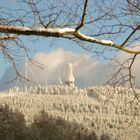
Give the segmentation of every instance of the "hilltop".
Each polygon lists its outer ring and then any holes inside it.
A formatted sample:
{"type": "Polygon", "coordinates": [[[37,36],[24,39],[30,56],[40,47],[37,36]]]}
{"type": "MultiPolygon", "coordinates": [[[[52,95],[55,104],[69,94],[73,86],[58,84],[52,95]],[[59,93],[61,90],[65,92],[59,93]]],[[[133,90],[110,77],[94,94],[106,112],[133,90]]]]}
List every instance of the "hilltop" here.
{"type": "MultiPolygon", "coordinates": [[[[39,115],[39,112],[43,110],[43,111],[48,113],[48,115],[54,118],[60,118],[68,122],[74,123],[81,125],[87,129],[87,133],[89,130],[90,132],[95,131],[99,137],[103,134],[107,134],[112,140],[116,138],[119,140],[127,139],[128,140],[138,140],[139,136],[140,128],[140,104],[137,99],[133,100],[134,98],[134,94],[132,89],[122,88],[118,88],[116,89],[112,87],[108,86],[102,87],[104,86],[90,87],[82,89],[78,88],[72,89],[64,86],[56,85],[52,86],[34,87],[30,87],[26,89],[26,92],[23,92],[23,90],[14,88],[9,90],[9,92],[0,94],[0,104],[4,105],[8,105],[13,111],[18,110],[25,115],[26,124],[29,126],[34,122],[34,118],[39,115]]],[[[140,92],[137,89],[138,97],[140,92]]]]}

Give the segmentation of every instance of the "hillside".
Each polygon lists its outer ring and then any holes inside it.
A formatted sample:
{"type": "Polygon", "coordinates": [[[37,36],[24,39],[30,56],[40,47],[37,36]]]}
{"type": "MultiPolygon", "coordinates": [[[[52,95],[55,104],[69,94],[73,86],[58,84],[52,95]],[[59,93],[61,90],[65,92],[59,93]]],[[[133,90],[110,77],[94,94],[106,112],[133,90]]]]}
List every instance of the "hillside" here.
{"type": "MultiPolygon", "coordinates": [[[[37,88],[33,88],[27,89],[27,93],[20,90],[10,90],[10,92],[0,94],[0,104],[4,105],[7,104],[13,110],[18,110],[24,114],[27,125],[30,126],[34,121],[34,119],[38,114],[42,110],[48,113],[48,115],[54,118],[61,118],[68,122],[75,123],[84,126],[89,132],[96,131],[99,137],[103,134],[107,134],[111,139],[126,140],[124,139],[131,140],[138,140],[140,137],[140,103],[137,99],[133,100],[134,96],[133,91],[130,89],[123,88],[115,89],[109,86],[103,87],[92,87],[81,89],[77,88],[73,90],[67,87],[54,85],[54,86],[41,87],[37,88]]],[[[139,90],[137,90],[139,97],[139,90]]]]}

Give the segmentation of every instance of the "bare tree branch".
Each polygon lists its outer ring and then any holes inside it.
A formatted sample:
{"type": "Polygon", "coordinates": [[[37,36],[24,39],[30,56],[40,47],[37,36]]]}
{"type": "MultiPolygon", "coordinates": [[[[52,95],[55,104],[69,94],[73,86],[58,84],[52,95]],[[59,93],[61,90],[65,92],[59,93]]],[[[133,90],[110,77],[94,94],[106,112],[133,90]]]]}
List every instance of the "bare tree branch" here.
{"type": "Polygon", "coordinates": [[[116,44],[113,42],[109,40],[99,40],[93,37],[89,36],[83,34],[78,31],[77,31],[73,28],[51,28],[43,29],[45,28],[32,29],[25,27],[14,26],[10,26],[0,25],[0,32],[5,33],[11,33],[19,35],[34,35],[48,37],[59,37],[70,36],[74,36],[83,41],[94,43],[100,44],[101,45],[110,46],[118,49],[128,53],[135,54],[140,54],[140,51],[139,50],[135,50],[137,51],[130,49],[132,48],[127,48],[118,44],[116,44]]]}
{"type": "Polygon", "coordinates": [[[88,4],[88,0],[85,0],[85,3],[83,13],[81,20],[81,22],[79,26],[77,28],[76,26],[76,31],[77,31],[84,25],[85,21],[86,15],[88,4]]]}
{"type": "Polygon", "coordinates": [[[62,1],[54,0],[21,0],[16,2],[17,6],[21,4],[22,6],[15,9],[12,7],[8,9],[3,6],[0,10],[0,46],[0,50],[3,50],[2,52],[9,61],[10,58],[13,66],[15,65],[13,61],[17,59],[18,55],[14,50],[23,48],[26,53],[26,47],[18,41],[24,39],[20,36],[35,36],[39,38],[40,36],[48,38],[48,37],[59,38],[65,38],[71,41],[75,41],[80,47],[91,52],[91,53],[99,55],[102,59],[105,51],[112,53],[112,49],[115,53],[111,57],[115,57],[116,53],[120,50],[134,55],[133,59],[129,59],[122,63],[117,62],[118,66],[117,68],[118,72],[114,73],[114,79],[119,83],[130,81],[134,79],[132,72],[132,67],[137,55],[140,54],[139,48],[132,48],[131,46],[138,42],[140,38],[139,36],[140,28],[139,21],[140,15],[140,11],[139,0],[128,0],[124,1],[120,0],[114,0],[110,1],[98,0],[91,1],[87,0],[80,1],[74,0],[70,2],[67,0],[60,0],[62,1]],[[2,46],[7,47],[8,55],[4,50],[2,46]],[[126,67],[126,63],[133,64],[126,67]],[[11,42],[15,44],[11,48],[11,42]],[[125,70],[127,73],[123,74],[125,70]],[[83,30],[79,30],[83,27],[83,30]]]}
{"type": "Polygon", "coordinates": [[[121,45],[122,46],[124,46],[133,35],[134,33],[135,35],[135,33],[139,28],[139,26],[137,26],[130,34],[121,45]]]}
{"type": "Polygon", "coordinates": [[[17,36],[0,36],[0,41],[3,40],[13,40],[17,38],[17,36]]]}

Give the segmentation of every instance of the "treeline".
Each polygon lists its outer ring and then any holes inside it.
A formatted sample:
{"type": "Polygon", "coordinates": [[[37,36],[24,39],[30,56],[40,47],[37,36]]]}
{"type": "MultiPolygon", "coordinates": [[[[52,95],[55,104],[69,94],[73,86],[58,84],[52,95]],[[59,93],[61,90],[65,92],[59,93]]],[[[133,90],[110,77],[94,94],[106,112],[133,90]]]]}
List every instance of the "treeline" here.
{"type": "Polygon", "coordinates": [[[108,135],[104,134],[103,134],[99,137],[96,132],[90,132],[88,129],[81,125],[75,123],[71,123],[66,121],[61,118],[53,118],[43,111],[40,112],[35,118],[33,123],[29,125],[26,125],[26,122],[24,118],[24,115],[18,111],[13,111],[7,106],[0,106],[0,140],[110,140],[110,138],[108,135]]]}

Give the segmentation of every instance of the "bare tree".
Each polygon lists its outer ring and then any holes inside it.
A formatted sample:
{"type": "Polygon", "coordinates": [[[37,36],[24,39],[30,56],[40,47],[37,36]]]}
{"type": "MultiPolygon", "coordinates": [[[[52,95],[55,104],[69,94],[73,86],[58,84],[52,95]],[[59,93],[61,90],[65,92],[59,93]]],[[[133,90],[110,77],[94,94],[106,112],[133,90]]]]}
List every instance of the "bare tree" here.
{"type": "MultiPolygon", "coordinates": [[[[123,51],[127,53],[132,54],[132,58],[125,61],[129,62],[129,66],[124,66],[125,62],[122,64],[118,63],[120,67],[117,72],[113,75],[112,79],[116,79],[119,73],[120,75],[122,70],[126,69],[130,72],[126,77],[122,76],[120,77],[125,81],[129,81],[131,86],[133,85],[132,81],[133,77],[131,71],[132,66],[136,58],[136,56],[140,54],[139,48],[133,49],[133,45],[138,42],[140,38],[139,34],[140,30],[140,11],[139,0],[88,0],[75,0],[71,1],[67,0],[28,0],[17,0],[15,3],[17,8],[6,9],[1,2],[0,17],[0,48],[2,52],[6,57],[13,65],[16,71],[15,60],[16,52],[12,54],[10,50],[11,45],[9,45],[9,42],[16,44],[16,49],[22,49],[27,52],[26,48],[23,44],[22,40],[22,36],[28,37],[29,36],[35,36],[47,38],[51,37],[58,38],[64,38],[70,41],[74,42],[81,47],[98,55],[102,55],[103,56],[109,52],[113,54],[112,60],[113,58],[119,51],[123,51]]],[[[17,70],[16,72],[19,77],[21,76],[17,70]]],[[[119,79],[115,80],[121,83],[119,79]]]]}

